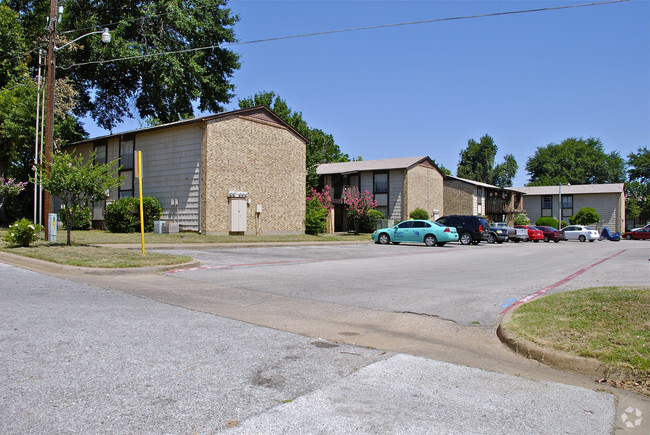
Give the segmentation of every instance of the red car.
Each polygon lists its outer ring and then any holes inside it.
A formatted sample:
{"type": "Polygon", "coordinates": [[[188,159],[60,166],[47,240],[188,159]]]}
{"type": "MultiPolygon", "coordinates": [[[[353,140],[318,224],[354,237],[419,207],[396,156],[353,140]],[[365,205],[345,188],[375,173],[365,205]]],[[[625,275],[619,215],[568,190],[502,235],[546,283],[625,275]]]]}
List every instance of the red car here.
{"type": "Polygon", "coordinates": [[[641,228],[643,229],[638,229],[633,231],[627,232],[626,232],[621,236],[627,240],[638,239],[650,239],[650,228],[641,228]]]}
{"type": "Polygon", "coordinates": [[[536,227],[532,226],[522,225],[515,225],[515,228],[523,228],[528,230],[528,241],[532,240],[536,243],[540,241],[540,240],[544,240],[544,235],[542,231],[536,227]]]}
{"type": "Polygon", "coordinates": [[[536,228],[542,231],[544,236],[543,240],[546,242],[553,241],[557,243],[562,240],[566,240],[565,236],[564,231],[555,229],[556,228],[545,226],[537,226],[536,228]]]}

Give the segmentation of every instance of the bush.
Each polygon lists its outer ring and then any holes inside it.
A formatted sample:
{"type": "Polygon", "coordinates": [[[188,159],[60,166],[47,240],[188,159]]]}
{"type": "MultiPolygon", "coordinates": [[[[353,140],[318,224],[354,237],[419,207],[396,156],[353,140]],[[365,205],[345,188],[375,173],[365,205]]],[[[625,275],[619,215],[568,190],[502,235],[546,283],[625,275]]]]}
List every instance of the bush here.
{"type": "MultiPolygon", "coordinates": [[[[73,208],[72,216],[70,225],[71,225],[70,229],[75,230],[90,230],[92,226],[92,214],[91,209],[87,206],[82,206],[73,208]]],[[[62,224],[65,229],[68,229],[68,215],[67,210],[64,209],[59,213],[62,224]]]]}
{"type": "Polygon", "coordinates": [[[410,213],[409,217],[412,219],[423,220],[427,220],[429,219],[429,215],[427,211],[420,208],[416,208],[410,213]]]}
{"type": "MultiPolygon", "coordinates": [[[[124,197],[106,206],[105,219],[105,223],[108,230],[115,233],[128,233],[140,231],[140,222],[139,199],[134,197],[124,197]]],[[[152,197],[143,197],[144,232],[152,232],[154,228],[154,221],[159,220],[162,213],[162,208],[158,200],[152,197]]]]}
{"type": "Polygon", "coordinates": [[[4,239],[10,246],[28,247],[33,242],[38,241],[39,233],[43,230],[43,226],[38,224],[34,225],[30,220],[24,218],[10,225],[4,239]]]}
{"type": "Polygon", "coordinates": [[[583,207],[573,216],[569,220],[572,225],[588,225],[596,223],[600,221],[600,217],[594,208],[590,207],[583,207]]]}
{"type": "Polygon", "coordinates": [[[560,226],[558,226],[558,222],[557,219],[550,217],[541,217],[536,220],[535,225],[552,227],[558,229],[560,229],[568,225],[565,221],[562,221],[560,226]]]}
{"type": "Polygon", "coordinates": [[[526,214],[522,213],[515,215],[514,221],[514,225],[530,225],[530,220],[526,214]]]}
{"type": "Polygon", "coordinates": [[[367,215],[361,217],[359,228],[359,233],[370,233],[374,232],[376,228],[376,224],[378,220],[384,219],[384,214],[377,210],[371,209],[373,210],[369,210],[367,215]]]}
{"type": "Polygon", "coordinates": [[[317,197],[313,197],[306,200],[305,232],[308,234],[316,235],[325,231],[328,211],[322,207],[321,203],[317,197]]]}

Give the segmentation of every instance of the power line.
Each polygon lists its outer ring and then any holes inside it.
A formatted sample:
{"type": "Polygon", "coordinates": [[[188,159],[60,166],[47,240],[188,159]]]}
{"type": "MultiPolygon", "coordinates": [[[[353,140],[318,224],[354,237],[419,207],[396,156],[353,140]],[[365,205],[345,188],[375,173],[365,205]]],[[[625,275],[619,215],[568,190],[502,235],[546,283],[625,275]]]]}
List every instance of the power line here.
{"type": "Polygon", "coordinates": [[[631,0],[610,0],[608,1],[596,2],[574,5],[569,5],[522,10],[490,13],[486,14],[480,14],[456,17],[451,17],[427,20],[358,27],[325,31],[286,36],[275,37],[241,42],[237,42],[220,45],[215,45],[179,50],[154,53],[118,58],[106,60],[83,62],[64,67],[60,67],[60,69],[68,69],[79,66],[83,66],[97,64],[103,64],[121,61],[154,57],[168,55],[194,52],[219,48],[223,48],[260,43],[325,35],[348,32],[386,28],[443,22],[510,15],[541,12],[604,5],[609,4],[626,2],[631,0]]]}

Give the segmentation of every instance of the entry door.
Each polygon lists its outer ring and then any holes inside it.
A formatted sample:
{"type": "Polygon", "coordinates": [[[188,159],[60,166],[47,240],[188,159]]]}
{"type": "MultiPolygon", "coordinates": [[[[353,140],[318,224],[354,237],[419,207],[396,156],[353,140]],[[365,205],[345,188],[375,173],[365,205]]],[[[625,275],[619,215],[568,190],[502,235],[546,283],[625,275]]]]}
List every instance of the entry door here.
{"type": "Polygon", "coordinates": [[[246,222],[247,200],[246,198],[231,198],[231,225],[230,232],[246,232],[246,222]]]}

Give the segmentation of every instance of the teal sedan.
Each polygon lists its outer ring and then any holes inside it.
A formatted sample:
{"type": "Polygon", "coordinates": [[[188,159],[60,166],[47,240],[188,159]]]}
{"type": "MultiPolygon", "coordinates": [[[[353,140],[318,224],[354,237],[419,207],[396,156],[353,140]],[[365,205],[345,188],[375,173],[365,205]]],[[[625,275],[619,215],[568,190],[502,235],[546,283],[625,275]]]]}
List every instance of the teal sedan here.
{"type": "Polygon", "coordinates": [[[423,243],[428,246],[443,246],[448,242],[454,242],[459,240],[459,236],[455,227],[448,227],[440,223],[426,220],[408,220],[400,223],[391,228],[378,229],[372,233],[372,240],[379,244],[386,244],[390,243],[397,244],[404,242],[417,243],[423,243]]]}

